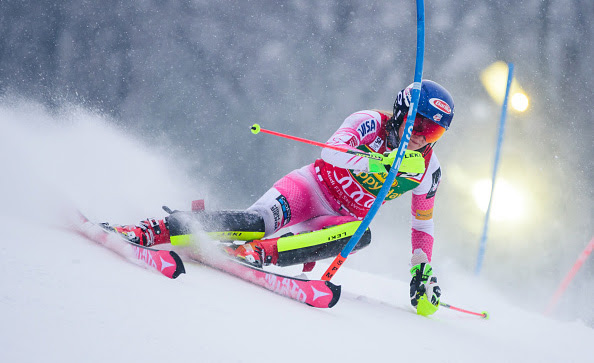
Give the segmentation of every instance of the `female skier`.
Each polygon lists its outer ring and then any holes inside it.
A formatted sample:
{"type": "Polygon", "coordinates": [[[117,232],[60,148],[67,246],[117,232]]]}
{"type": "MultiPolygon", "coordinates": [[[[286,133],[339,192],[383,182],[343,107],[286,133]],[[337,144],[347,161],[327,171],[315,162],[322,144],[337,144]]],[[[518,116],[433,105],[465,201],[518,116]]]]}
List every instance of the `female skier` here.
{"type": "MultiPolygon", "coordinates": [[[[352,236],[374,201],[396,156],[396,151],[401,141],[410,105],[412,84],[398,93],[392,112],[377,110],[365,110],[349,115],[325,144],[376,154],[382,161],[324,148],[315,162],[293,171],[279,180],[259,199],[245,211],[218,211],[174,212],[164,219],[148,219],[136,225],[111,227],[132,241],[147,246],[166,243],[182,244],[191,237],[193,224],[198,221],[201,229],[222,240],[249,241],[241,245],[231,244],[225,246],[226,253],[258,267],[270,264],[285,266],[303,263],[311,269],[314,261],[336,256],[352,236]],[[276,238],[261,239],[289,227],[293,227],[293,232],[276,238]]],[[[450,126],[454,113],[454,102],[448,91],[436,82],[423,79],[417,113],[405,156],[385,201],[393,200],[408,191],[412,191],[411,279],[410,288],[411,305],[416,308],[420,298],[424,296],[437,309],[441,292],[430,264],[434,239],[433,209],[435,196],[441,177],[440,165],[433,149],[435,143],[450,126]]],[[[354,250],[366,247],[371,241],[371,233],[367,230],[354,250]]]]}

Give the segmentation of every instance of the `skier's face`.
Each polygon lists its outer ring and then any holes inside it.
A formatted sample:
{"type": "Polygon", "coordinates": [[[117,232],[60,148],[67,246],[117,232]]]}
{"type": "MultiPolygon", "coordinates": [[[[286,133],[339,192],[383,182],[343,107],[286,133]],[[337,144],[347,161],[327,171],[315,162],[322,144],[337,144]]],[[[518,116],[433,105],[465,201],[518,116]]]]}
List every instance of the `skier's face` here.
{"type": "MultiPolygon", "coordinates": [[[[407,148],[409,150],[418,150],[422,148],[428,144],[427,140],[426,140],[425,136],[416,134],[412,134],[409,141],[407,148]]],[[[404,133],[404,130],[405,122],[402,122],[402,123],[399,130],[399,136],[401,140],[404,133]]]]}

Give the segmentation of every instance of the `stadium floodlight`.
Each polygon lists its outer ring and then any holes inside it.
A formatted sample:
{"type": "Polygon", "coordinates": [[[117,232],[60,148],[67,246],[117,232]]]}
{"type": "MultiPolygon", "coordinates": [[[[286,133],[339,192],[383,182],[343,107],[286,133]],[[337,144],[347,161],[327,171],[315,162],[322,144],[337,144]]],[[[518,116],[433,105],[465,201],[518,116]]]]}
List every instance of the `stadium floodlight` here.
{"type": "MultiPolygon", "coordinates": [[[[509,182],[505,179],[499,179],[496,187],[497,191],[494,195],[491,213],[491,217],[493,221],[504,221],[519,222],[523,221],[526,216],[527,210],[527,203],[524,192],[517,186],[509,182]]],[[[491,180],[483,179],[476,182],[472,189],[472,194],[478,207],[482,212],[486,213],[488,207],[491,190],[491,180]]]]}
{"type": "MultiPolygon", "coordinates": [[[[489,94],[498,105],[502,105],[504,99],[506,88],[506,80],[508,73],[508,66],[505,62],[497,61],[481,72],[480,78],[483,85],[489,94]]],[[[512,81],[510,92],[511,104],[511,108],[519,112],[523,112],[527,110],[529,106],[529,99],[526,93],[522,88],[515,77],[512,81]]]]}

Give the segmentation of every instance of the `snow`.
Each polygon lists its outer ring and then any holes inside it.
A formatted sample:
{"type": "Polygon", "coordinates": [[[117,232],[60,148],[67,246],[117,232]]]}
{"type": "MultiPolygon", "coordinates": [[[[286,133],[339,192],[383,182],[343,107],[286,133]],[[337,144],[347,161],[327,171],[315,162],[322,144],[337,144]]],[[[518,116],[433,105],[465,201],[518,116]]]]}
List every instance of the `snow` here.
{"type": "MultiPolygon", "coordinates": [[[[452,266],[448,270],[444,302],[475,311],[488,310],[491,317],[488,321],[442,308],[430,319],[414,315],[408,303],[408,281],[352,269],[346,264],[332,280],[343,287],[343,297],[333,309],[314,309],[199,264],[186,262],[187,273],[174,281],[132,264],[113,253],[62,228],[62,212],[75,205],[94,220],[129,223],[161,213],[158,208],[165,202],[178,209],[207,188],[192,184],[178,160],[173,164],[168,154],[129,136],[129,130],[115,128],[101,117],[76,108],[50,113],[32,104],[0,106],[0,167],[2,174],[0,185],[2,243],[0,247],[0,319],[2,323],[0,362],[146,362],[183,361],[214,362],[374,362],[385,361],[479,362],[585,362],[592,357],[587,351],[594,340],[594,330],[579,322],[560,322],[514,306],[482,280],[464,275],[452,266]]],[[[308,276],[320,277],[325,267],[322,262],[308,276]]]]}

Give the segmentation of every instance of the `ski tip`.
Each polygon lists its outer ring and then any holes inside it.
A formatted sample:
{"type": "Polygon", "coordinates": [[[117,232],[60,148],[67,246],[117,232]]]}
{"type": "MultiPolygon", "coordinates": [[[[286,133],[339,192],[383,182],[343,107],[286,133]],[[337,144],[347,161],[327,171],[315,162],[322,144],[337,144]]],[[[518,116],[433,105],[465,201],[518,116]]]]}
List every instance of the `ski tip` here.
{"type": "Polygon", "coordinates": [[[176,269],[170,278],[174,279],[178,277],[180,275],[186,272],[185,269],[183,262],[177,253],[173,251],[169,251],[169,253],[175,261],[176,263],[176,269]]]}
{"type": "Polygon", "coordinates": [[[339,285],[335,285],[329,281],[325,281],[326,286],[332,291],[333,295],[332,300],[328,303],[328,308],[331,308],[337,304],[340,298],[341,294],[341,286],[339,285]]]}
{"type": "Polygon", "coordinates": [[[258,134],[261,130],[261,128],[259,124],[253,124],[251,128],[251,132],[254,134],[258,134]]]}

